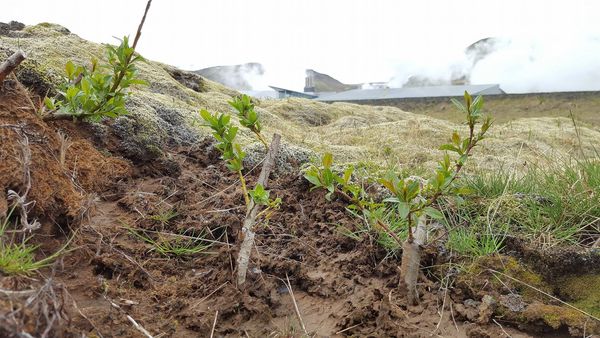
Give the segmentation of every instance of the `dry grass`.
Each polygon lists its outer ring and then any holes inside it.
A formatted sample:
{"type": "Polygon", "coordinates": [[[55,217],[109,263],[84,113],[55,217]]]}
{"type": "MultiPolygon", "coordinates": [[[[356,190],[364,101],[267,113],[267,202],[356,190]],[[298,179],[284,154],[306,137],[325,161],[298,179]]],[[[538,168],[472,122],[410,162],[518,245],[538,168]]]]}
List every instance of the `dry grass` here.
{"type": "MultiPolygon", "coordinates": [[[[550,117],[569,117],[570,110],[582,122],[591,126],[600,127],[600,92],[575,92],[573,93],[548,93],[500,96],[487,96],[486,101],[487,110],[493,113],[494,118],[499,124],[523,118],[550,117]]],[[[454,122],[460,122],[463,118],[454,108],[450,102],[435,102],[417,101],[399,104],[401,108],[417,113],[454,122]]]]}
{"type": "MultiPolygon", "coordinates": [[[[447,141],[453,130],[466,131],[465,125],[421,115],[404,112],[396,108],[365,106],[343,103],[327,104],[301,99],[289,99],[280,101],[264,101],[260,105],[264,112],[268,130],[281,132],[288,141],[319,151],[332,151],[340,162],[360,162],[377,166],[420,167],[430,168],[434,167],[441,154],[437,147],[447,141]],[[306,121],[328,121],[317,125],[306,121]]],[[[579,144],[572,121],[565,117],[541,117],[539,118],[524,118],[504,123],[498,123],[493,126],[488,138],[474,154],[475,159],[472,163],[483,169],[494,169],[500,166],[523,165],[536,163],[557,157],[567,157],[573,154],[579,154],[579,144]]],[[[593,145],[600,141],[600,132],[592,128],[580,127],[583,149],[586,155],[594,155],[593,145]]]]}

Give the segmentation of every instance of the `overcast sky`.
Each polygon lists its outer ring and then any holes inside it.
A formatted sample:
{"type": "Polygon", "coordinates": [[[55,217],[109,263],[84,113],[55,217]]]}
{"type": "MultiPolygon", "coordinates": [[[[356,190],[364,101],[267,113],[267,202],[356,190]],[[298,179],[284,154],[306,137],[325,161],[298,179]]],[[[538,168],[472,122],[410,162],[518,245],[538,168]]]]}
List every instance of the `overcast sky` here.
{"type": "MultiPolygon", "coordinates": [[[[403,81],[411,75],[419,74],[440,78],[447,77],[451,69],[465,65],[465,47],[484,37],[501,37],[505,39],[504,47],[480,62],[471,72],[472,83],[500,83],[503,89],[514,92],[556,90],[600,89],[600,1],[534,1],[512,0],[485,1],[313,0],[216,0],[210,1],[154,0],[137,50],[146,57],[188,69],[252,62],[262,62],[267,72],[261,83],[301,89],[304,84],[304,69],[309,68],[329,74],[346,83],[398,80],[403,81]]],[[[147,0],[66,0],[44,1],[18,0],[0,10],[0,21],[18,20],[29,25],[44,22],[59,23],[84,38],[98,42],[115,42],[113,36],[134,35],[147,0]]]]}

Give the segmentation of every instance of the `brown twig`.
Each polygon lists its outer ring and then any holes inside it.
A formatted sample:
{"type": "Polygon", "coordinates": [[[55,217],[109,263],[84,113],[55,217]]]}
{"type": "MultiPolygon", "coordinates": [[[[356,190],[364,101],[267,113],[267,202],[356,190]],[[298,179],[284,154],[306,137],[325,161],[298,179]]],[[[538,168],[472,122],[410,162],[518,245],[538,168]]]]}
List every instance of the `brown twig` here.
{"type": "Polygon", "coordinates": [[[0,289],[0,299],[2,295],[4,298],[11,299],[23,297],[28,297],[37,292],[37,290],[17,290],[19,291],[10,290],[0,289]]]}
{"type": "MultiPolygon", "coordinates": [[[[151,5],[152,0],[148,0],[144,13],[137,30],[132,47],[134,51],[141,36],[143,26],[148,12],[151,5]]],[[[124,68],[119,74],[112,87],[110,92],[115,92],[118,87],[126,72],[124,68]]],[[[134,53],[131,53],[124,64],[128,65],[132,58],[134,53]]]]}
{"type": "Polygon", "coordinates": [[[459,330],[459,329],[456,322],[453,310],[453,306],[451,301],[450,304],[450,311],[452,320],[455,328],[458,334],[459,330]]]}
{"type": "Polygon", "coordinates": [[[297,303],[291,285],[289,278],[289,277],[286,272],[286,287],[288,290],[292,299],[295,311],[297,316],[305,335],[308,335],[308,331],[307,331],[297,303]]]}
{"type": "Polygon", "coordinates": [[[86,315],[84,314],[78,306],[77,303],[72,295],[65,288],[65,292],[68,297],[71,298],[73,304],[72,305],[82,318],[84,318],[93,328],[96,332],[94,333],[97,335],[101,338],[104,338],[100,331],[93,321],[86,315]]]}
{"type": "Polygon", "coordinates": [[[0,65],[0,84],[2,84],[5,78],[26,58],[22,51],[17,51],[9,57],[6,61],[1,64],[0,65]]]}
{"type": "Polygon", "coordinates": [[[103,297],[110,305],[124,314],[128,321],[132,324],[134,328],[144,335],[145,337],[149,338],[153,338],[152,334],[151,334],[140,324],[132,317],[119,305],[111,300],[108,296],[104,294],[103,297]]]}
{"type": "Polygon", "coordinates": [[[216,310],[214,319],[211,331],[210,338],[213,338],[214,336],[214,334],[218,317],[218,314],[219,312],[220,311],[216,310]]]}
{"type": "MultiPolygon", "coordinates": [[[[242,230],[242,234],[243,240],[240,246],[237,262],[237,284],[239,289],[244,285],[252,249],[254,245],[254,240],[255,234],[253,229],[255,224],[257,215],[261,208],[261,205],[255,204],[253,200],[250,200],[247,211],[242,230]]],[[[267,189],[269,175],[275,164],[275,159],[279,150],[281,136],[278,134],[274,134],[269,150],[264,161],[262,169],[256,185],[260,184],[267,189]]]]}
{"type": "MultiPolygon", "coordinates": [[[[505,330],[501,324],[497,321],[495,320],[497,319],[492,319],[493,322],[499,326],[502,331],[506,336],[506,337],[511,338],[512,336],[507,332],[505,330]]],[[[585,338],[585,335],[584,336],[585,338]]]]}
{"type": "Polygon", "coordinates": [[[349,327],[343,329],[335,333],[335,335],[338,335],[342,333],[350,330],[359,326],[363,324],[361,321],[360,323],[353,325],[349,327]]]}
{"type": "Polygon", "coordinates": [[[229,281],[226,281],[226,282],[222,284],[206,296],[201,299],[191,306],[192,309],[194,309],[198,306],[205,300],[221,289],[229,283],[229,281]]]}
{"type": "Polygon", "coordinates": [[[380,227],[394,239],[398,244],[402,245],[403,242],[398,235],[389,228],[385,223],[378,219],[376,221],[378,226],[380,227]]]}
{"type": "Polygon", "coordinates": [[[21,157],[17,159],[22,163],[23,179],[25,186],[24,191],[20,193],[10,189],[7,192],[7,198],[12,201],[12,206],[18,209],[20,214],[20,223],[24,231],[31,231],[36,230],[41,226],[40,222],[36,219],[29,221],[28,215],[31,208],[35,205],[35,201],[26,201],[32,184],[30,168],[32,161],[31,150],[29,146],[29,139],[26,134],[18,132],[21,137],[18,142],[21,147],[21,157]]]}

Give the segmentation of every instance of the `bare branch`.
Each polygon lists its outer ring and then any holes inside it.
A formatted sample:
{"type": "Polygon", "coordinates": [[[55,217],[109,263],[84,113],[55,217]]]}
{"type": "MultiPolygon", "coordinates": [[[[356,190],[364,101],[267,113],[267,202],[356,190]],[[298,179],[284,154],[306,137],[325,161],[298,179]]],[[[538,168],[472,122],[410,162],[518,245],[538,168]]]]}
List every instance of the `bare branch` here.
{"type": "Polygon", "coordinates": [[[17,51],[12,55],[3,63],[0,66],[0,84],[3,83],[4,79],[26,58],[22,51],[17,51]]]}
{"type": "MultiPolygon", "coordinates": [[[[261,208],[261,206],[256,204],[251,199],[242,229],[243,239],[238,256],[237,263],[237,282],[238,288],[242,288],[246,280],[246,275],[248,267],[251,251],[254,245],[254,241],[255,233],[253,229],[255,224],[257,215],[261,208]]],[[[268,184],[268,178],[272,169],[275,164],[275,159],[279,150],[281,136],[278,134],[274,134],[269,150],[264,161],[262,169],[257,182],[257,186],[259,184],[266,188],[268,184]]]]}
{"type": "Polygon", "coordinates": [[[219,310],[218,312],[218,309],[215,313],[215,315],[211,331],[210,338],[213,338],[214,336],[214,334],[218,317],[219,310]]]}
{"type": "MultiPolygon", "coordinates": [[[[133,50],[135,51],[138,42],[141,36],[143,26],[148,12],[151,5],[152,0],[148,0],[144,13],[137,30],[132,47],[133,50]]],[[[111,89],[111,93],[116,91],[126,72],[126,70],[122,70],[118,76],[115,80],[111,89]]],[[[134,53],[132,53],[124,64],[128,65],[132,58],[134,53]]],[[[98,109],[94,109],[94,111],[96,110],[98,109]]]]}
{"type": "Polygon", "coordinates": [[[286,272],[286,281],[285,285],[289,292],[292,299],[296,314],[303,330],[306,336],[307,335],[308,337],[308,332],[305,325],[302,317],[292,289],[289,277],[286,272]]]}

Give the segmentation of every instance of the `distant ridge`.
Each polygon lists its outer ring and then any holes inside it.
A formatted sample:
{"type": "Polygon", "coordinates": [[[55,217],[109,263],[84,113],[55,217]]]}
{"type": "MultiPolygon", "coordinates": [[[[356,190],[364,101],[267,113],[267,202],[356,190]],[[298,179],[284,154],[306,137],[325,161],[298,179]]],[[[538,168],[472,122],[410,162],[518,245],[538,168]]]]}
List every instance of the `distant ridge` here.
{"type": "Polygon", "coordinates": [[[211,80],[222,84],[228,87],[238,90],[252,90],[252,86],[250,82],[251,78],[263,76],[265,70],[262,64],[252,62],[243,64],[235,65],[215,66],[193,71],[196,73],[211,80]]]}
{"type": "Polygon", "coordinates": [[[361,84],[345,84],[330,76],[326,74],[317,72],[317,71],[310,69],[306,70],[306,81],[304,91],[317,93],[322,92],[338,92],[361,88],[361,84]]]}

